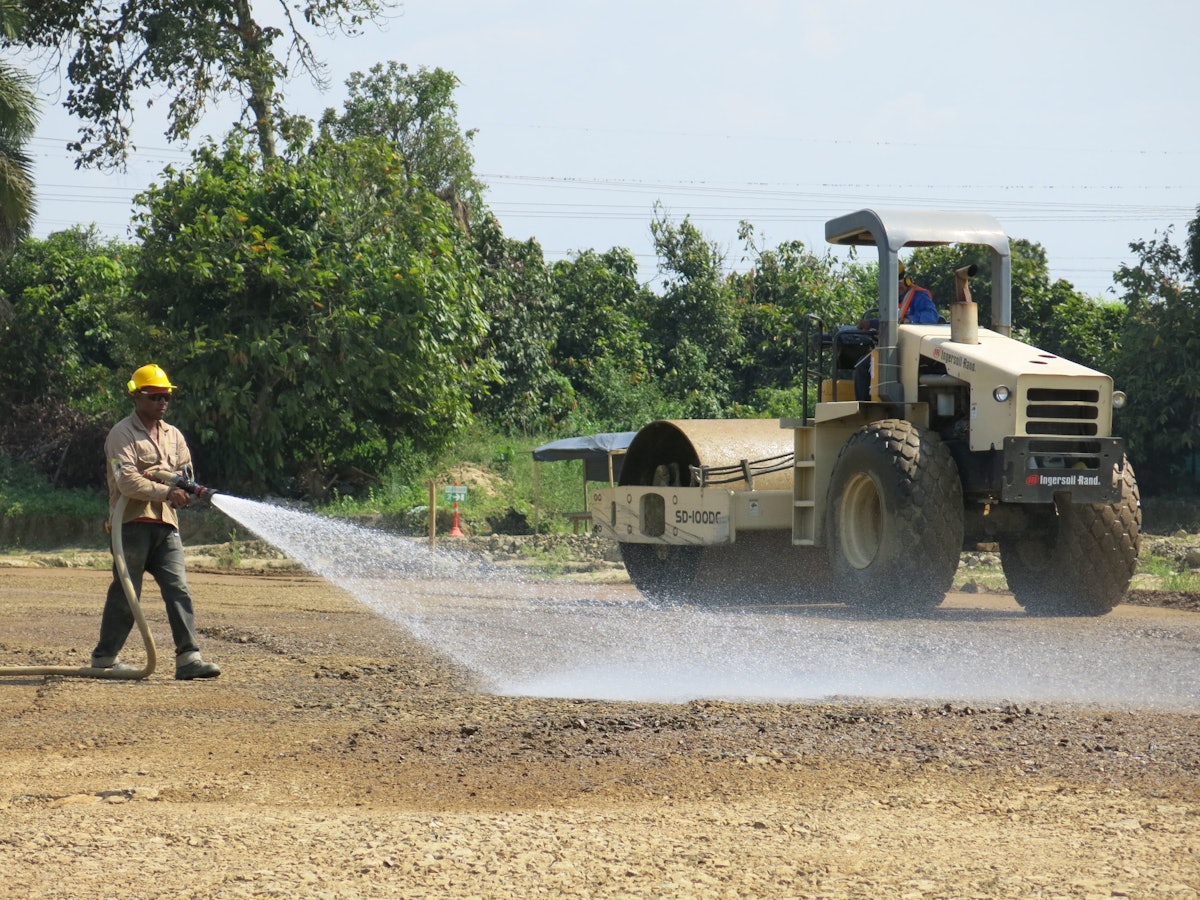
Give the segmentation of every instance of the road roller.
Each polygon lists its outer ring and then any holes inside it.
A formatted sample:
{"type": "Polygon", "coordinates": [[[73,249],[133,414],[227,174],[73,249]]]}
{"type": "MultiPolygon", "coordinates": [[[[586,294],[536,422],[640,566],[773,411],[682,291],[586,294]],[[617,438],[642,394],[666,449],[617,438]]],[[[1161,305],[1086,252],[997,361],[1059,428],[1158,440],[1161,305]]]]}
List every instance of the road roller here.
{"type": "Polygon", "coordinates": [[[826,222],[826,239],[835,246],[875,247],[880,262],[878,308],[858,323],[830,327],[810,315],[803,375],[805,402],[795,417],[779,419],[661,420],[642,426],[629,446],[618,484],[590,493],[594,531],[618,542],[630,579],[655,604],[706,601],[836,603],[883,614],[920,613],[939,606],[951,586],[963,550],[985,544],[997,547],[1010,591],[1029,614],[1102,616],[1122,600],[1137,565],[1141,522],[1138,488],[1121,438],[1113,435],[1113,412],[1127,401],[1109,376],[1012,338],[1010,241],[996,218],[982,213],[865,209],[826,222]],[[901,249],[938,245],[983,246],[990,263],[990,327],[982,327],[970,288],[975,266],[957,268],[948,320],[916,325],[907,316],[901,249]]]}

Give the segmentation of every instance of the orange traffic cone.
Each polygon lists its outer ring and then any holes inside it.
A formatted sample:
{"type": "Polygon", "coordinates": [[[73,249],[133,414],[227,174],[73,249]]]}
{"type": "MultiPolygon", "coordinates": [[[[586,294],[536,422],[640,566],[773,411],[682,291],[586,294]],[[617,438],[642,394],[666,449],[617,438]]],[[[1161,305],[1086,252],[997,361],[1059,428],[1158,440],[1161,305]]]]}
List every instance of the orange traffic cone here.
{"type": "MultiPolygon", "coordinates": [[[[450,537],[464,538],[466,536],[460,528],[459,519],[459,504],[457,500],[454,503],[453,521],[452,528],[447,536],[450,537]]],[[[458,487],[458,482],[455,482],[455,486],[458,487]]]]}

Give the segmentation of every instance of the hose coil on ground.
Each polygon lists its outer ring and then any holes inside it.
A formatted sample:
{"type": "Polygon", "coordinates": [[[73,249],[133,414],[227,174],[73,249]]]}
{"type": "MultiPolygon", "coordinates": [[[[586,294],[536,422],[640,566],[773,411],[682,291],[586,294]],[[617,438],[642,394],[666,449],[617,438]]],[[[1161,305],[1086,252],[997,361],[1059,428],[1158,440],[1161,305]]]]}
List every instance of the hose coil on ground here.
{"type": "Polygon", "coordinates": [[[34,666],[0,667],[0,677],[23,677],[39,675],[53,675],[104,679],[137,680],[147,678],[156,668],[156,650],[151,632],[142,611],[130,577],[123,547],[121,522],[128,499],[123,495],[118,499],[112,514],[111,547],[117,574],[145,646],[146,662],[142,667],[115,667],[109,668],[57,666],[34,666]]]}

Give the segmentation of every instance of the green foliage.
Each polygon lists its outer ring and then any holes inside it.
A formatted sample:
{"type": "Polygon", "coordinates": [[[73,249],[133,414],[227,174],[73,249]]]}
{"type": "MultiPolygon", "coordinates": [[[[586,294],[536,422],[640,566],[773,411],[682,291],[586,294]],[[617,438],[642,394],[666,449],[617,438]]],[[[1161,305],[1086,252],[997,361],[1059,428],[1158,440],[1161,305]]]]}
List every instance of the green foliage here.
{"type": "Polygon", "coordinates": [[[645,339],[643,320],[653,301],[651,294],[638,280],[637,264],[629,250],[622,248],[614,248],[602,254],[588,250],[554,264],[551,275],[554,291],[560,302],[560,322],[555,350],[557,363],[569,376],[576,393],[586,397],[592,388],[589,370],[597,361],[607,359],[620,363],[631,373],[648,373],[648,346],[645,339]]]}
{"type": "Polygon", "coordinates": [[[1114,376],[1130,396],[1130,404],[1117,420],[1128,439],[1131,454],[1138,468],[1138,479],[1146,491],[1195,491],[1200,487],[1194,479],[1194,461],[1200,449],[1200,307],[1200,276],[1195,249],[1200,242],[1200,212],[1189,224],[1189,245],[1184,249],[1172,244],[1169,232],[1160,237],[1130,244],[1140,261],[1134,266],[1122,266],[1115,275],[1127,308],[1120,334],[1114,376]]]}
{"type": "Polygon", "coordinates": [[[1191,593],[1200,591],[1200,575],[1188,570],[1181,570],[1178,564],[1159,556],[1147,556],[1138,560],[1138,575],[1148,576],[1148,579],[1139,579],[1137,586],[1166,591],[1191,593]]]}
{"type": "MultiPolygon", "coordinates": [[[[1094,301],[1079,293],[1065,279],[1051,282],[1046,254],[1042,245],[1014,238],[1011,242],[1013,336],[1047,351],[1104,371],[1110,368],[1124,309],[1118,304],[1094,301]]],[[[987,247],[951,245],[916,249],[911,258],[908,271],[917,283],[930,289],[942,313],[948,317],[949,305],[955,298],[955,269],[972,263],[977,266],[978,274],[969,281],[972,298],[979,305],[979,325],[991,328],[991,254],[987,247]]]]}
{"type": "Polygon", "coordinates": [[[739,310],[734,293],[723,274],[724,256],[687,217],[677,225],[657,215],[651,227],[663,282],[663,294],[655,300],[649,316],[647,339],[659,356],[658,376],[667,399],[681,403],[689,417],[719,417],[731,398],[733,368],[743,346],[739,310]]]}
{"type": "Polygon", "coordinates": [[[26,46],[49,50],[68,60],[64,71],[71,85],[63,105],[83,122],[80,140],[74,144],[81,165],[122,166],[128,153],[133,112],[143,96],[167,96],[168,140],[187,140],[210,103],[233,93],[245,100],[244,123],[255,134],[262,155],[276,157],[275,136],[288,117],[281,111],[277,85],[304,71],[321,83],[321,65],[299,23],[327,33],[339,30],[353,35],[396,5],[394,0],[278,0],[286,30],[255,20],[250,3],[199,3],[194,0],[122,0],[104,3],[73,0],[40,0],[27,4],[30,19],[22,39],[26,46]],[[273,54],[283,38],[283,58],[273,54]]]}
{"type": "Polygon", "coordinates": [[[665,394],[661,382],[639,370],[628,368],[618,357],[603,357],[592,362],[587,371],[589,386],[587,402],[581,402],[561,424],[559,430],[564,433],[573,434],[636,430],[649,422],[663,418],[686,418],[690,411],[683,401],[668,398],[665,394]]]}
{"type": "Polygon", "coordinates": [[[233,139],[222,148],[210,146],[198,151],[190,171],[168,173],[167,181],[139,199],[147,208],[137,219],[144,252],[138,278],[148,328],[144,350],[154,349],[185,393],[174,412],[213,482],[256,491],[290,489],[321,497],[333,482],[381,472],[412,450],[437,452],[471,421],[469,399],[495,372],[477,353],[488,323],[481,313],[477,269],[446,204],[424,191],[414,191],[395,152],[384,141],[318,142],[293,165],[260,166],[244,144],[233,139]]]}
{"type": "Polygon", "coordinates": [[[518,242],[505,237],[494,219],[488,219],[474,230],[473,240],[481,262],[482,305],[490,326],[482,350],[496,365],[501,380],[477,399],[477,405],[497,426],[526,433],[539,432],[554,425],[575,405],[569,380],[554,367],[553,356],[559,320],[560,301],[554,293],[540,247],[535,241],[518,242]]]}
{"type": "MultiPolygon", "coordinates": [[[[858,263],[845,264],[830,254],[819,256],[807,250],[801,241],[786,242],[772,249],[758,247],[754,242],[753,227],[743,221],[739,233],[754,264],[747,273],[730,275],[730,282],[742,310],[741,330],[745,343],[738,369],[736,400],[753,408],[788,406],[799,396],[798,387],[803,383],[806,332],[815,337],[820,326],[816,323],[808,331],[805,318],[815,315],[827,331],[838,325],[857,324],[864,310],[875,305],[874,289],[858,263]],[[768,398],[770,389],[778,389],[785,396],[768,398]]],[[[785,414],[797,415],[799,407],[785,414]]]]}
{"type": "Polygon", "coordinates": [[[582,462],[574,461],[534,464],[531,450],[545,442],[545,437],[517,437],[489,431],[470,431],[440,454],[385,473],[379,485],[358,494],[339,496],[319,508],[323,514],[341,517],[383,517],[391,525],[414,534],[427,533],[430,483],[435,487],[435,501],[442,516],[450,513],[443,496],[444,488],[458,479],[468,487],[468,501],[460,505],[460,521],[469,533],[487,533],[512,524],[514,517],[525,522],[529,530],[564,532],[570,527],[563,513],[583,509],[582,462]]]}
{"type": "Polygon", "coordinates": [[[0,318],[0,355],[6,362],[0,370],[0,393],[6,404],[19,406],[40,400],[49,393],[64,399],[79,409],[96,412],[123,408],[123,379],[112,375],[130,362],[126,338],[140,326],[131,312],[131,285],[138,249],[118,242],[102,240],[94,229],[75,229],[54,234],[46,239],[27,239],[0,272],[0,296],[7,297],[7,314],[0,318]]]}
{"type": "MultiPolygon", "coordinates": [[[[917,248],[906,261],[906,273],[916,284],[929,289],[940,313],[949,320],[949,306],[955,300],[955,269],[974,263],[979,273],[969,281],[972,298],[979,307],[979,323],[981,327],[991,327],[991,257],[989,248],[973,245],[945,245],[940,246],[917,248]]],[[[1020,268],[1014,260],[1014,298],[1018,292],[1016,274],[1020,268]]],[[[1027,317],[1016,315],[1014,310],[1014,323],[1024,322],[1027,317]]]]}
{"type": "Polygon", "coordinates": [[[26,239],[0,273],[0,313],[0,397],[0,451],[40,472],[58,487],[90,487],[102,482],[104,436],[115,420],[129,413],[123,385],[133,369],[126,342],[143,324],[132,313],[131,285],[137,249],[114,241],[101,242],[94,230],[75,230],[50,235],[46,240],[26,239]]]}
{"type": "Polygon", "coordinates": [[[482,214],[482,186],[474,176],[470,142],[474,132],[460,130],[453,94],[459,79],[443,69],[409,71],[406,65],[392,63],[372,67],[369,74],[355,73],[347,82],[349,95],[340,114],[327,109],[322,121],[323,131],[339,142],[365,136],[385,140],[395,149],[413,190],[430,189],[450,204],[465,231],[469,229],[480,264],[481,304],[490,326],[481,352],[495,365],[499,378],[492,384],[481,385],[474,401],[477,409],[499,427],[517,431],[540,430],[561,419],[574,404],[570,383],[552,362],[559,308],[540,247],[533,241],[520,242],[505,238],[496,220],[482,214]]]}
{"type": "Polygon", "coordinates": [[[0,454],[0,516],[50,516],[103,518],[107,513],[107,497],[100,492],[77,489],[54,489],[46,477],[30,468],[14,462],[6,456],[0,454]]]}
{"type": "Polygon", "coordinates": [[[731,415],[738,418],[793,418],[802,416],[805,409],[812,410],[817,400],[816,383],[814,380],[808,388],[808,406],[805,405],[805,392],[802,386],[784,388],[772,387],[763,387],[755,390],[744,404],[734,404],[730,411],[731,415]]]}
{"type": "Polygon", "coordinates": [[[1040,303],[1034,314],[1039,316],[1028,329],[1014,329],[1014,335],[1044,350],[1106,372],[1111,372],[1126,309],[1121,303],[1102,303],[1085,297],[1064,280],[1054,282],[1039,298],[1040,303]]]}
{"type": "MultiPolygon", "coordinates": [[[[26,150],[26,145],[36,132],[38,118],[37,101],[33,80],[28,74],[4,61],[0,61],[0,254],[8,254],[29,232],[35,210],[33,162],[26,150]]],[[[15,41],[25,31],[26,15],[22,4],[16,0],[0,0],[0,41],[15,41]]]]}
{"type": "Polygon", "coordinates": [[[578,403],[569,415],[567,427],[575,433],[631,430],[656,418],[675,414],[654,374],[655,366],[654,348],[649,344],[644,323],[655,298],[638,280],[637,265],[631,253],[625,248],[614,248],[602,254],[589,250],[555,264],[552,271],[553,288],[560,301],[560,323],[555,351],[555,366],[569,378],[578,403]]]}
{"type": "Polygon", "coordinates": [[[236,569],[241,565],[243,557],[242,547],[240,543],[237,530],[233,528],[229,534],[229,540],[222,551],[218,554],[217,563],[221,568],[236,569]]]}
{"type": "MultiPolygon", "coordinates": [[[[969,285],[973,300],[979,305],[979,325],[990,328],[992,323],[991,291],[992,261],[990,248],[978,245],[944,245],[914,250],[908,263],[908,274],[918,284],[930,290],[940,311],[945,315],[955,298],[955,269],[974,263],[978,270],[969,285]]],[[[1012,325],[1017,328],[1025,328],[1034,333],[1046,316],[1046,293],[1050,286],[1048,264],[1044,248],[1038,244],[1015,238],[1010,240],[1012,325]]]]}
{"type": "Polygon", "coordinates": [[[460,81],[452,72],[437,68],[430,70],[421,66],[415,73],[395,61],[373,66],[367,75],[356,71],[347,81],[348,96],[340,115],[332,109],[326,110],[321,123],[340,141],[364,137],[383,137],[396,148],[412,181],[446,198],[453,195],[465,201],[474,213],[481,214],[484,188],[474,175],[474,160],[469,146],[475,130],[462,131],[457,121],[457,105],[452,96],[460,81]]]}

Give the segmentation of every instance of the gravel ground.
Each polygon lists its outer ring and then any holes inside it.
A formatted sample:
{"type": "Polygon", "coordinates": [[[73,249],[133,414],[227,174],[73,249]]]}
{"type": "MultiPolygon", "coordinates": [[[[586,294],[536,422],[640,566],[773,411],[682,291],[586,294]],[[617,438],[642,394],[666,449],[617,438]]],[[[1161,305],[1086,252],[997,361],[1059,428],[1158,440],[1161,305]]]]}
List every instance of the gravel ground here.
{"type": "MultiPolygon", "coordinates": [[[[231,574],[194,557],[191,578],[207,654],[226,670],[215,681],[180,683],[161,670],[143,682],[121,683],[38,675],[0,679],[0,898],[45,898],[800,897],[804,898],[1195,897],[1200,893],[1200,705],[1178,712],[1029,703],[890,702],[841,697],[813,703],[645,703],[497,696],[481,691],[475,677],[326,582],[268,558],[241,561],[244,574],[231,574]]],[[[0,664],[9,665],[83,664],[95,636],[107,572],[30,558],[0,569],[0,664]]],[[[1195,595],[1146,594],[1104,618],[1107,624],[1200,647],[1195,595]]],[[[1006,594],[950,594],[946,606],[1024,619],[1006,594]]],[[[150,588],[144,605],[159,643],[169,640],[161,605],[150,588]]],[[[1027,620],[1031,641],[1071,620],[1027,620]]],[[[633,589],[613,576],[604,590],[632,602],[633,589]]]]}

